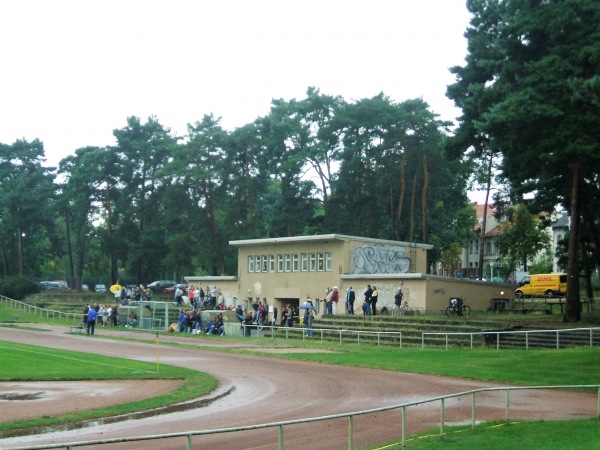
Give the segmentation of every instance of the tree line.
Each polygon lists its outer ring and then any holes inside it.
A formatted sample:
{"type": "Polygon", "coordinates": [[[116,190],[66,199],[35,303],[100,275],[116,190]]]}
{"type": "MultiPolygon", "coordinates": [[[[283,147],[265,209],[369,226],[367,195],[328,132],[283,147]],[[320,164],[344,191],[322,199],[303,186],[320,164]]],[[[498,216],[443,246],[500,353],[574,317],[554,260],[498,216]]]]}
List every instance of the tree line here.
{"type": "Polygon", "coordinates": [[[161,277],[180,279],[185,275],[216,275],[237,273],[237,253],[227,244],[231,240],[331,233],[434,244],[429,261],[433,264],[451,243],[467,243],[474,223],[474,215],[466,195],[467,165],[457,159],[450,160],[445,153],[449,124],[441,121],[423,100],[416,99],[395,103],[383,94],[352,102],[308,88],[305,99],[273,100],[269,114],[234,130],[227,132],[213,115],[205,115],[201,120],[188,125],[186,136],[176,136],[155,117],[129,117],[124,127],[113,131],[116,142],[114,146],[80,148],[60,162],[57,168],[44,167],[44,144],[38,140],[2,144],[0,156],[0,246],[3,275],[23,274],[37,277],[49,274],[63,274],[80,283],[86,274],[103,274],[111,284],[125,277],[136,283],[146,283],[161,277]]]}

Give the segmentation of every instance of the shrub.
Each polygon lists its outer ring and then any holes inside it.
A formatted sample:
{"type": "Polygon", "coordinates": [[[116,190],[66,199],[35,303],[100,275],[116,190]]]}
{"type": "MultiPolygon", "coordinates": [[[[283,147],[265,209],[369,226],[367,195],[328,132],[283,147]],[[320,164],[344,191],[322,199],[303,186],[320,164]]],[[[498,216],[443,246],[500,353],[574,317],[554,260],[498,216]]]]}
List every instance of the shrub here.
{"type": "Polygon", "coordinates": [[[40,291],[39,286],[33,279],[23,276],[13,276],[0,279],[0,294],[15,300],[22,300],[26,295],[39,292],[40,291]]]}

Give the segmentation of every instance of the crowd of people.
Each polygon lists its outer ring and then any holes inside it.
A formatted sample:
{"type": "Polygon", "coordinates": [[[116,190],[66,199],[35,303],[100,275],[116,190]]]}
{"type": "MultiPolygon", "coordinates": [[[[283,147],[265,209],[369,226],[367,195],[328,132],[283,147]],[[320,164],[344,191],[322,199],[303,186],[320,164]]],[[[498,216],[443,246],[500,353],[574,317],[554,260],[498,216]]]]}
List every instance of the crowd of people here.
{"type": "Polygon", "coordinates": [[[116,305],[112,306],[107,304],[103,305],[97,303],[92,305],[86,304],[84,308],[82,322],[85,326],[87,335],[94,335],[96,325],[103,326],[118,326],[118,306],[116,305]]]}
{"type": "Polygon", "coordinates": [[[169,328],[169,332],[191,333],[195,335],[206,334],[225,336],[225,330],[223,318],[223,314],[220,313],[205,324],[203,323],[201,309],[199,308],[188,309],[182,308],[180,311],[177,323],[173,323],[169,328]]]}
{"type": "MultiPolygon", "coordinates": [[[[225,328],[221,312],[204,325],[201,311],[220,304],[225,308],[223,297],[215,286],[204,288],[200,286],[196,287],[192,285],[187,292],[186,302],[183,300],[184,292],[178,285],[174,292],[174,300],[180,307],[177,323],[170,324],[168,331],[184,333],[225,335],[225,328]],[[189,308],[181,307],[189,301],[189,308]]],[[[313,336],[313,322],[317,312],[308,294],[305,301],[298,309],[289,303],[282,309],[280,317],[277,307],[270,307],[266,301],[254,300],[246,312],[241,305],[236,306],[235,313],[248,336],[251,329],[266,327],[292,327],[295,319],[305,327],[307,337],[313,336]]],[[[83,319],[87,334],[93,335],[96,325],[103,326],[118,325],[118,305],[86,305],[83,319]]],[[[128,304],[132,301],[152,300],[152,291],[142,285],[133,287],[123,287],[120,292],[115,293],[115,297],[121,300],[121,304],[128,304]]],[[[377,306],[379,294],[376,286],[368,285],[363,294],[364,299],[361,308],[364,316],[375,316],[378,312],[377,306]]],[[[325,299],[325,315],[337,315],[337,306],[341,299],[338,286],[327,288],[325,299]]],[[[346,289],[345,300],[345,314],[355,315],[356,293],[351,286],[346,289]]],[[[403,294],[399,287],[394,296],[394,311],[399,310],[402,304],[403,294]]],[[[133,310],[127,319],[125,327],[138,327],[137,314],[133,310]]],[[[380,311],[385,314],[386,306],[380,311]]]]}

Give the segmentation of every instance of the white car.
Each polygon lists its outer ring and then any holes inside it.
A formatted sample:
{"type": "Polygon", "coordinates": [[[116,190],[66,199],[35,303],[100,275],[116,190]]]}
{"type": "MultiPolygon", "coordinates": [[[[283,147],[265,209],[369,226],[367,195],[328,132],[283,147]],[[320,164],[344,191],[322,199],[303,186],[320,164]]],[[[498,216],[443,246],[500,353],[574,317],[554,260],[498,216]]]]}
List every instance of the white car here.
{"type": "Polygon", "coordinates": [[[102,284],[96,284],[94,290],[96,292],[108,292],[106,285],[102,284]]]}

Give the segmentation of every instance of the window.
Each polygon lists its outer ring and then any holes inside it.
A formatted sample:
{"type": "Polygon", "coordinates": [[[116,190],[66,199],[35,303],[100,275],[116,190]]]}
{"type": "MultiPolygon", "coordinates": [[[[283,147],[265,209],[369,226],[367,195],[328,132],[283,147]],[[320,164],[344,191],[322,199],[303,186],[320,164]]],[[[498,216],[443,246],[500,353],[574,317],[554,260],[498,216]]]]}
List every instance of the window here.
{"type": "Polygon", "coordinates": [[[275,259],[274,255],[269,255],[269,271],[271,272],[275,272],[275,259]]]}
{"type": "Polygon", "coordinates": [[[317,252],[317,263],[318,271],[323,271],[324,269],[324,254],[323,252],[319,252],[318,254],[317,252]]]}
{"type": "Polygon", "coordinates": [[[327,271],[331,271],[332,269],[332,259],[331,252],[326,252],[325,255],[325,270],[327,271]]]}
{"type": "Polygon", "coordinates": [[[309,256],[309,270],[312,271],[316,271],[316,254],[314,253],[310,253],[309,256]]]}
{"type": "Polygon", "coordinates": [[[254,256],[248,256],[248,272],[250,273],[254,272],[254,256]]]}
{"type": "Polygon", "coordinates": [[[277,256],[277,271],[279,272],[283,272],[284,268],[283,261],[283,255],[279,254],[277,256]]]}
{"type": "Polygon", "coordinates": [[[302,253],[301,256],[301,271],[305,272],[308,271],[308,254],[304,253],[302,253]]]}
{"type": "Polygon", "coordinates": [[[285,267],[285,272],[290,272],[291,270],[291,256],[290,254],[286,254],[284,255],[285,267]]]}
{"type": "Polygon", "coordinates": [[[297,272],[299,268],[299,261],[298,254],[293,254],[292,257],[292,270],[293,272],[297,272]]]}
{"type": "Polygon", "coordinates": [[[255,271],[257,272],[261,272],[261,262],[260,264],[261,259],[259,255],[256,255],[255,258],[255,271]]]}
{"type": "Polygon", "coordinates": [[[492,253],[492,244],[491,242],[487,242],[486,245],[486,253],[487,255],[491,255],[492,253]]]}
{"type": "Polygon", "coordinates": [[[268,272],[268,268],[267,257],[268,256],[264,255],[261,257],[262,271],[263,272],[268,272]]]}

